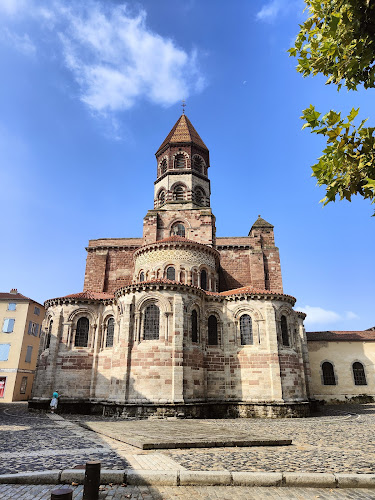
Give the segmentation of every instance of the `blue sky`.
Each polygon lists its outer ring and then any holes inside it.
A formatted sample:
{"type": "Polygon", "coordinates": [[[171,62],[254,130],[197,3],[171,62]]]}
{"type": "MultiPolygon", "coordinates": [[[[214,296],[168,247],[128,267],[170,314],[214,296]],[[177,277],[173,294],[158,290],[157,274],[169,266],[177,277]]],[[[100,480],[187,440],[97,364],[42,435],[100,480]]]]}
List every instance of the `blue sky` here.
{"type": "Polygon", "coordinates": [[[361,109],[358,119],[369,117],[372,125],[375,121],[374,91],[350,93],[325,85],[322,77],[303,79],[295,70],[296,61],[287,55],[303,18],[303,2],[299,0],[238,0],[230,6],[223,0],[146,0],[141,2],[64,0],[0,0],[0,157],[2,233],[0,291],[15,288],[38,301],[83,290],[87,240],[104,237],[141,237],[143,216],[153,205],[153,183],[156,171],[155,152],[181,114],[181,98],[187,101],[186,113],[210,150],[211,205],[216,216],[218,236],[246,236],[258,214],[275,226],[275,236],[280,252],[285,292],[298,298],[296,308],[308,312],[307,330],[342,329],[364,329],[374,326],[374,226],[373,207],[361,198],[322,207],[319,203],[325,189],[317,187],[310,168],[322,151],[323,141],[302,130],[301,110],[313,103],[319,111],[361,109]]]}

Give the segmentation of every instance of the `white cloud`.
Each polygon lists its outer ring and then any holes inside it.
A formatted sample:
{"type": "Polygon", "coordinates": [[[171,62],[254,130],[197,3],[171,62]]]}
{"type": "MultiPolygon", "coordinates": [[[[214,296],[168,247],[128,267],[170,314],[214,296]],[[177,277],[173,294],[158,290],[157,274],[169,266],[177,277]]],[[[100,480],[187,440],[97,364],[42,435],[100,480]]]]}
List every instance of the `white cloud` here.
{"type": "Polygon", "coordinates": [[[34,55],[36,52],[36,47],[30,38],[28,34],[19,35],[15,33],[10,31],[8,28],[4,28],[0,33],[0,39],[8,45],[12,47],[16,50],[26,55],[34,55]]]}
{"type": "Polygon", "coordinates": [[[167,106],[172,104],[194,92],[200,92],[204,86],[204,80],[197,67],[197,56],[195,52],[189,54],[172,41],[153,32],[146,26],[146,14],[143,10],[137,16],[131,16],[125,6],[118,6],[106,10],[97,2],[89,2],[83,9],[60,7],[60,11],[68,23],[66,30],[60,32],[60,38],[63,48],[65,64],[72,73],[80,88],[80,98],[92,111],[102,113],[125,110],[135,105],[138,100],[145,98],[154,103],[167,106]]]}
{"type": "Polygon", "coordinates": [[[330,324],[334,323],[338,321],[346,320],[359,319],[358,315],[351,311],[348,311],[342,314],[332,311],[323,309],[323,308],[315,306],[307,306],[297,308],[306,313],[305,325],[314,324],[330,324]]]}
{"type": "Polygon", "coordinates": [[[280,11],[282,7],[282,1],[278,0],[272,0],[272,1],[263,6],[260,11],[256,14],[256,18],[259,20],[264,21],[271,21],[275,20],[280,11]]]}
{"type": "Polygon", "coordinates": [[[20,12],[24,9],[26,9],[31,6],[28,6],[26,0],[1,0],[0,3],[0,12],[10,15],[18,14],[20,12]]]}

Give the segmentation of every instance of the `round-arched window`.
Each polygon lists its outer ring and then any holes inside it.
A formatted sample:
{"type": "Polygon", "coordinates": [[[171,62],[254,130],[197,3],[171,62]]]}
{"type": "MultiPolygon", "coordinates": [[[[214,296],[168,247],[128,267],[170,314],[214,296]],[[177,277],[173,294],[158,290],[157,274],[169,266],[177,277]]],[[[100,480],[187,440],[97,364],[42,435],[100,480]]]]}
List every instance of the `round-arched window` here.
{"type": "Polygon", "coordinates": [[[355,385],[367,385],[366,377],[363,364],[359,362],[354,362],[352,366],[353,373],[355,385]]]}
{"type": "Polygon", "coordinates": [[[45,348],[46,349],[48,349],[50,345],[51,338],[52,332],[53,320],[51,320],[49,324],[48,332],[46,337],[45,348]]]}
{"type": "Polygon", "coordinates": [[[282,344],[285,346],[289,346],[289,337],[288,330],[287,319],[284,315],[282,316],[281,317],[281,328],[282,340],[282,344]]]}
{"type": "Polygon", "coordinates": [[[195,156],[193,160],[193,169],[200,173],[202,173],[203,169],[203,161],[201,157],[197,156],[195,156]]]}
{"type": "Polygon", "coordinates": [[[195,201],[198,205],[203,206],[205,201],[205,193],[203,189],[199,187],[197,187],[194,192],[194,195],[195,201]]]}
{"type": "Polygon", "coordinates": [[[142,270],[139,276],[139,281],[141,282],[145,281],[145,275],[143,271],[142,270]]]}
{"type": "Polygon", "coordinates": [[[165,192],[164,190],[160,192],[159,195],[158,200],[159,198],[159,206],[163,205],[165,202],[165,192]]]}
{"type": "Polygon", "coordinates": [[[184,200],[185,191],[183,187],[184,186],[179,185],[174,189],[174,193],[173,194],[174,200],[184,200]]]}
{"type": "Polygon", "coordinates": [[[193,310],[191,314],[191,338],[192,342],[198,342],[198,315],[196,310],[193,310]]]}
{"type": "Polygon", "coordinates": [[[208,345],[218,345],[218,327],[217,320],[216,316],[212,315],[208,318],[208,345]]]}
{"type": "Polygon", "coordinates": [[[332,363],[331,363],[327,361],[322,364],[322,368],[323,382],[324,385],[336,385],[334,370],[332,363]]]}
{"type": "Polygon", "coordinates": [[[166,278],[173,281],[175,280],[175,268],[173,266],[169,266],[167,269],[166,274],[166,278]]]}
{"type": "Polygon", "coordinates": [[[167,162],[165,158],[161,163],[160,168],[161,175],[165,173],[167,170],[167,162]]]}
{"type": "Polygon", "coordinates": [[[207,274],[206,270],[203,269],[200,274],[200,283],[201,287],[203,290],[207,290],[207,274]]]}
{"type": "Polygon", "coordinates": [[[160,314],[160,310],[154,303],[145,308],[144,316],[143,335],[144,340],[155,340],[159,339],[159,332],[160,314]]]}
{"type": "Polygon", "coordinates": [[[184,169],[186,164],[185,156],[182,154],[177,154],[175,158],[174,168],[177,169],[184,169]]]}
{"type": "Polygon", "coordinates": [[[185,226],[181,223],[178,222],[178,223],[173,224],[172,228],[171,229],[171,235],[176,235],[180,236],[185,237],[185,226]]]}
{"type": "Polygon", "coordinates": [[[75,347],[87,347],[88,345],[89,323],[89,322],[88,318],[84,317],[78,319],[75,337],[75,347]]]}
{"type": "Polygon", "coordinates": [[[112,317],[108,319],[107,326],[106,345],[106,347],[113,347],[114,337],[114,328],[115,322],[113,317],[112,317]]]}
{"type": "Polygon", "coordinates": [[[253,344],[252,320],[248,314],[245,314],[240,317],[240,329],[241,341],[241,345],[249,345],[253,344]]]}

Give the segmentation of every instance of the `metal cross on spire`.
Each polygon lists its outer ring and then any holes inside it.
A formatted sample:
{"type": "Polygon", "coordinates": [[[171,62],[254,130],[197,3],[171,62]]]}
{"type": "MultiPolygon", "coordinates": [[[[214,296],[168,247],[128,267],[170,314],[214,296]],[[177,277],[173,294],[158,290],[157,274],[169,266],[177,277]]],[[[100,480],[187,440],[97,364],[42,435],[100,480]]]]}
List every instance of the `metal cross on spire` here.
{"type": "Polygon", "coordinates": [[[185,114],[185,110],[186,104],[185,100],[183,98],[181,106],[183,107],[183,114],[185,114]]]}

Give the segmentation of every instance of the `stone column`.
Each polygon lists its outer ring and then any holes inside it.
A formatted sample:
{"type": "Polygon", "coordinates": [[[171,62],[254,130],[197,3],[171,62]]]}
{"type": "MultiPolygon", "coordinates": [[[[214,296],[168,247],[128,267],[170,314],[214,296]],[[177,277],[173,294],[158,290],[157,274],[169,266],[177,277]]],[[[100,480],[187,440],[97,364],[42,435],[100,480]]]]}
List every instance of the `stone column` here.
{"type": "Polygon", "coordinates": [[[182,297],[175,293],[174,300],[173,323],[173,332],[171,332],[172,348],[173,348],[172,355],[172,393],[171,398],[173,403],[179,403],[184,401],[183,386],[183,330],[184,308],[182,297]]]}
{"type": "Polygon", "coordinates": [[[270,379],[271,383],[269,398],[273,401],[283,401],[283,395],[281,377],[279,360],[278,345],[277,328],[274,309],[271,302],[265,302],[264,314],[265,318],[266,336],[268,347],[268,351],[270,359],[269,362],[270,379]]]}

